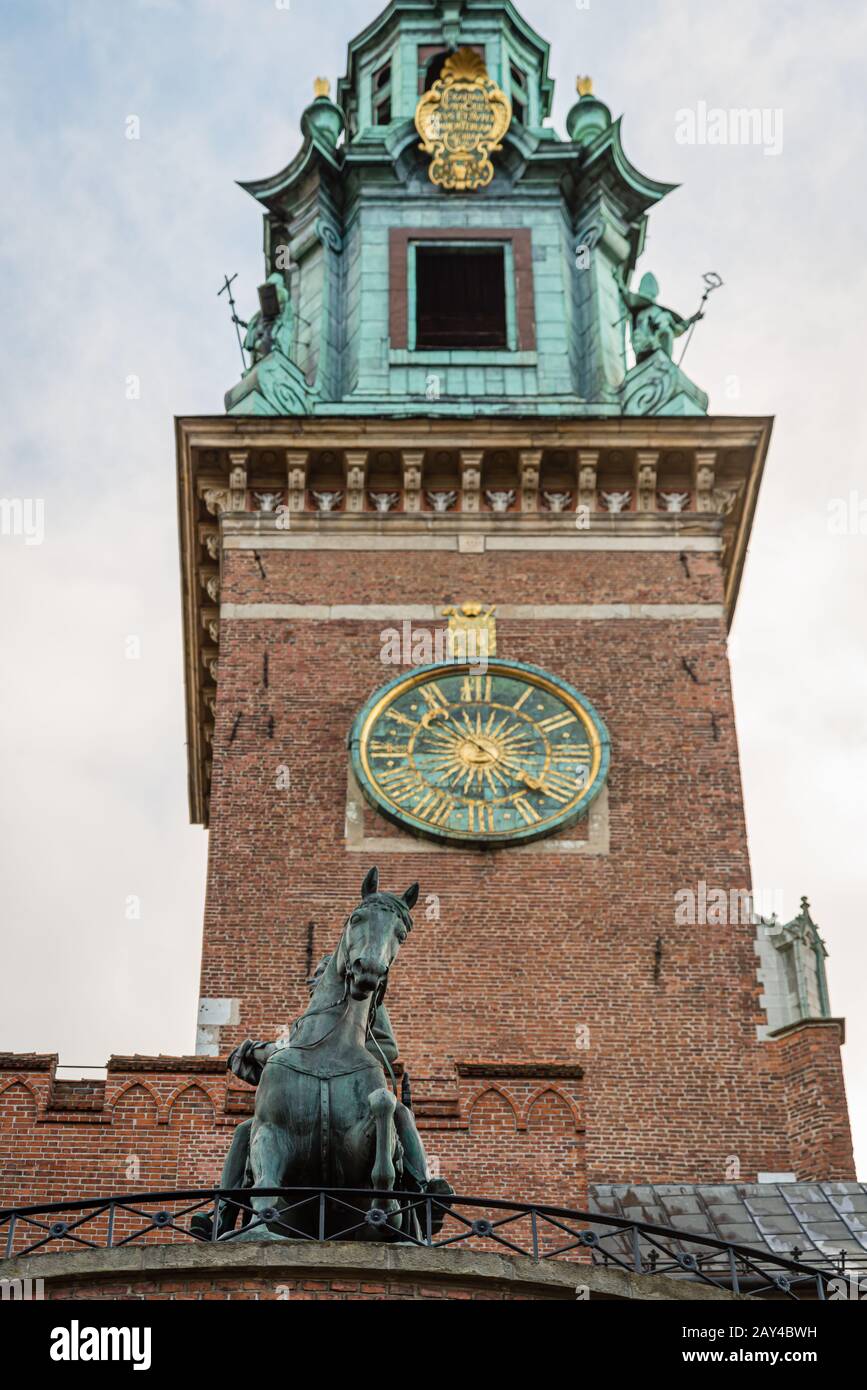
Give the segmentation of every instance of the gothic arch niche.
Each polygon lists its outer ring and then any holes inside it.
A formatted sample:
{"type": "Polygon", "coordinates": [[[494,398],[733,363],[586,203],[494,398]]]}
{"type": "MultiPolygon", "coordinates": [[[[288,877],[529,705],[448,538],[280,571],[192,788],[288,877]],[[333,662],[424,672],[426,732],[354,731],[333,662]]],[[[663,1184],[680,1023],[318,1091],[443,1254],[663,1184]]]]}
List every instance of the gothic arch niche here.
{"type": "Polygon", "coordinates": [[[144,1082],[140,1081],[125,1084],[113,1098],[107,1107],[111,1114],[113,1123],[128,1124],[135,1128],[145,1128],[156,1124],[160,1117],[160,1105],[159,1098],[151,1086],[144,1082]]]}
{"type": "Polygon", "coordinates": [[[184,1185],[189,1174],[189,1186],[211,1187],[220,1172],[232,1139],[232,1125],[222,1118],[221,1107],[213,1095],[197,1082],[178,1088],[170,1098],[167,1105],[169,1127],[173,1137],[171,1147],[172,1160],[176,1163],[178,1176],[184,1175],[184,1185]]]}

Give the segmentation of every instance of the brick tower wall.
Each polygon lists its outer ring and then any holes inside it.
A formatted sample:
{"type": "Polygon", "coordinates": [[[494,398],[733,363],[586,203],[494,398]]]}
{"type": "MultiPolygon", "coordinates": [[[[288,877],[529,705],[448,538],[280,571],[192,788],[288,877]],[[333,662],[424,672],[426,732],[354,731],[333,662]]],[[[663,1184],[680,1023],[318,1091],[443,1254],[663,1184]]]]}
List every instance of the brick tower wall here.
{"type": "MultiPolygon", "coordinates": [[[[762,1042],[753,928],[675,925],[675,892],[704,882],[728,890],[749,887],[749,869],[723,620],[699,607],[721,603],[719,557],[709,552],[389,554],[387,568],[373,556],[346,551],[227,550],[223,573],[223,605],[293,604],[303,613],[292,620],[223,620],[211,811],[210,864],[203,949],[202,996],[233,1000],[236,1021],[219,1029],[221,1058],[242,1037],[275,1038],[305,1006],[308,965],[333,946],[367,869],[377,862],[386,888],[423,885],[414,927],[394,974],[387,1000],[428,1153],[460,1191],[582,1205],[590,1183],[753,1180],[759,1171],[795,1171],[801,1180],[854,1177],[836,1024],[806,1025],[762,1042]],[[306,606],[447,604],[470,596],[508,605],[686,604],[687,618],[501,619],[498,654],[544,667],[581,688],[608,723],[614,749],[608,790],[588,821],[560,836],[573,845],[481,852],[432,849],[409,838],[361,803],[348,785],[346,736],[359,706],[396,671],[382,665],[380,635],[390,621],[305,615],[306,606]],[[289,791],[276,786],[279,767],[290,769],[289,791]]],[[[54,1080],[54,1059],[0,1058],[0,1187],[6,1204],[126,1191],[151,1191],[216,1183],[234,1125],[252,1113],[253,1091],[226,1074],[221,1059],[114,1059],[106,1082],[72,1085],[54,1080]]]]}

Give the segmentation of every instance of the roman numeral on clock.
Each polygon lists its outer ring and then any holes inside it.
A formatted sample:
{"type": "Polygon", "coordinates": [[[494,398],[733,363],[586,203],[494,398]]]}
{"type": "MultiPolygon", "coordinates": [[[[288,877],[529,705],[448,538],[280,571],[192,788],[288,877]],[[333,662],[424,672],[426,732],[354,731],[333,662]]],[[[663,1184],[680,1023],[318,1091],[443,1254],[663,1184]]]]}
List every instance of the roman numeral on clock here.
{"type": "Polygon", "coordinates": [[[378,774],[378,781],[390,797],[400,802],[406,801],[409,797],[418,792],[422,784],[418,773],[404,768],[400,768],[378,774]]]}
{"type": "Polygon", "coordinates": [[[546,795],[561,804],[565,804],[572,800],[586,786],[586,777],[583,784],[555,771],[550,771],[545,780],[542,790],[546,795]]]}
{"type": "Polygon", "coordinates": [[[554,761],[561,764],[585,764],[589,766],[593,760],[593,753],[589,744],[572,745],[562,744],[553,749],[554,761]]]}
{"type": "Polygon", "coordinates": [[[463,682],[461,688],[461,699],[465,704],[479,701],[490,701],[492,697],[492,677],[467,677],[463,682]]]}
{"type": "Polygon", "coordinates": [[[450,796],[430,788],[414,808],[415,815],[435,825],[442,825],[448,821],[455,807],[455,802],[450,796]]]}
{"type": "Polygon", "coordinates": [[[538,727],[546,733],[552,733],[578,722],[577,718],[574,714],[565,713],[542,720],[538,727]]]}
{"type": "Polygon", "coordinates": [[[420,688],[420,694],[430,708],[435,709],[445,709],[448,704],[448,700],[438,685],[434,682],[430,682],[420,688]]]}
{"type": "Polygon", "coordinates": [[[408,745],[400,746],[380,740],[372,740],[370,745],[371,755],[375,757],[405,757],[408,753],[408,745]]]}
{"type": "Polygon", "coordinates": [[[386,717],[414,730],[419,727],[417,722],[409,718],[398,711],[392,709],[388,711],[386,717]]]}
{"type": "Polygon", "coordinates": [[[539,823],[541,818],[537,811],[523,798],[519,798],[514,801],[515,810],[517,810],[526,824],[531,825],[539,823]]]}
{"type": "Polygon", "coordinates": [[[485,833],[493,833],[495,828],[493,808],[484,803],[468,802],[468,827],[470,832],[485,833]]]}

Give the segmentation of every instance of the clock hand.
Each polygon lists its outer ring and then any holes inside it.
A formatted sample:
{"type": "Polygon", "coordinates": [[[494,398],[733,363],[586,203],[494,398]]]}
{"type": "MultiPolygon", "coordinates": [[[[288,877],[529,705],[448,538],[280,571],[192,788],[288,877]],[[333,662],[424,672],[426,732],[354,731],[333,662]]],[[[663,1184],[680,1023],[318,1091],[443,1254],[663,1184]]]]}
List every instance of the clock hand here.
{"type": "Polygon", "coordinates": [[[533,791],[543,791],[545,784],[544,778],[535,778],[525,770],[521,769],[517,775],[519,780],[525,783],[528,788],[533,791]]]}
{"type": "Polygon", "coordinates": [[[442,707],[434,707],[425,713],[421,721],[422,728],[429,729],[431,724],[435,719],[442,718],[449,720],[450,714],[448,710],[442,707]]]}

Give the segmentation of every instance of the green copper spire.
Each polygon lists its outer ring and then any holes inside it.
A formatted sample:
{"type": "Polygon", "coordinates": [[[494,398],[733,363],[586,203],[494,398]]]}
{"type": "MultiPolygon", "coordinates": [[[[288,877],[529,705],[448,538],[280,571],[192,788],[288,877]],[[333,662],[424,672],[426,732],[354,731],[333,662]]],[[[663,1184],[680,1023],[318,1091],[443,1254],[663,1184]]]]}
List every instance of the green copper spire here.
{"type": "Polygon", "coordinates": [[[301,119],[303,146],[278,174],[241,185],[262,205],[265,221],[265,277],[281,276],[288,302],[267,354],[253,357],[244,378],[226,396],[230,414],[468,415],[531,414],[559,416],[704,413],[708,399],[672,362],[673,327],[689,321],[653,303],[642,317],[629,284],[643,247],[648,214],[673,186],[650,179],[633,166],[622,147],[621,124],[582,78],[564,139],[550,124],[553,93],[548,46],[508,0],[392,0],[349,45],[347,68],[333,101],[323,77],[301,119]],[[629,335],[638,332],[640,348],[630,368],[629,335]]]}

